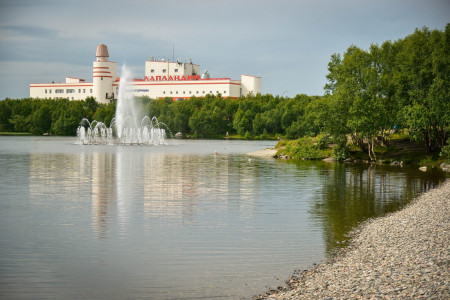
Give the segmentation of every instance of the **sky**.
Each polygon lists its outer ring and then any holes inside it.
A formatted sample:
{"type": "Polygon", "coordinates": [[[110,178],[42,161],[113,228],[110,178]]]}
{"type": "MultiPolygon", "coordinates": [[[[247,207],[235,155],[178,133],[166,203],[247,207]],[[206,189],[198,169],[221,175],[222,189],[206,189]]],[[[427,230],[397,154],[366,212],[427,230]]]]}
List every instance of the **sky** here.
{"type": "Polygon", "coordinates": [[[92,64],[98,44],[107,44],[110,56],[109,60],[118,62],[118,72],[125,63],[136,78],[144,78],[144,63],[151,56],[158,58],[190,60],[209,72],[212,77],[239,79],[242,74],[262,77],[262,93],[292,97],[298,94],[323,95],[328,63],[333,53],[343,53],[351,44],[367,50],[371,44],[380,44],[388,40],[394,41],[413,33],[416,28],[445,30],[445,25],[450,22],[450,0],[444,0],[290,0],[229,0],[225,1],[207,0],[108,0],[0,0],[0,99],[29,97],[29,83],[64,82],[66,76],[81,78],[92,83],[92,64]]]}

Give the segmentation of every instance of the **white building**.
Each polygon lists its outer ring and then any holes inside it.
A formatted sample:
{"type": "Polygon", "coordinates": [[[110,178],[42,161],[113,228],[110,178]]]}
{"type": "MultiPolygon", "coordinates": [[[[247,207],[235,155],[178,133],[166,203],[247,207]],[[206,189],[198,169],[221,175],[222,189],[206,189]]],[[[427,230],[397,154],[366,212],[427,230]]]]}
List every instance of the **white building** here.
{"type": "MultiPolygon", "coordinates": [[[[229,78],[211,78],[206,70],[200,76],[200,65],[178,61],[174,62],[162,60],[151,59],[145,62],[145,77],[141,79],[133,79],[132,88],[135,96],[147,96],[154,99],[169,97],[175,100],[193,97],[203,97],[208,94],[215,95],[220,94],[224,97],[235,98],[253,93],[254,94],[261,93],[261,77],[242,75],[240,80],[233,80],[229,78]]],[[[81,78],[66,77],[66,83],[30,83],[30,97],[47,99],[56,98],[67,98],[71,100],[83,100],[87,97],[94,96],[99,103],[108,103],[117,97],[120,78],[117,77],[117,63],[108,60],[109,55],[107,45],[97,45],[96,59],[93,63],[93,82],[87,82],[81,78]]]]}

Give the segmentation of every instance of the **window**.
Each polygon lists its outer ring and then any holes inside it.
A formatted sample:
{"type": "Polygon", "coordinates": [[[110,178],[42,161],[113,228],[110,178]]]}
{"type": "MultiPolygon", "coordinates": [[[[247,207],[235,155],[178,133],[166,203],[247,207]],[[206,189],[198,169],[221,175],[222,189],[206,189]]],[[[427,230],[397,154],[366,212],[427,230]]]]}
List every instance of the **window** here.
{"type": "Polygon", "coordinates": [[[84,94],[86,92],[84,88],[83,91],[84,94]]]}
{"type": "Polygon", "coordinates": [[[166,69],[163,69],[163,73],[166,73],[166,69]]]}
{"type": "Polygon", "coordinates": [[[174,92],[170,91],[170,95],[171,94],[174,92]]]}
{"type": "Polygon", "coordinates": [[[226,94],[226,91],[222,92],[225,94],[226,94]]]}
{"type": "Polygon", "coordinates": [[[49,89],[49,93],[52,93],[52,91],[53,90],[49,89]]]}
{"type": "Polygon", "coordinates": [[[45,89],[45,93],[47,94],[47,89],[45,89]]]}
{"type": "Polygon", "coordinates": [[[75,89],[66,89],[66,93],[75,93],[75,89]]]}
{"type": "Polygon", "coordinates": [[[57,89],[56,88],[55,93],[64,93],[64,90],[62,89],[57,89]]]}
{"type": "Polygon", "coordinates": [[[79,88],[78,93],[81,93],[81,89],[80,90],[79,88]]]}
{"type": "Polygon", "coordinates": [[[185,94],[185,91],[183,91],[183,94],[185,94]]]}
{"type": "Polygon", "coordinates": [[[90,91],[91,94],[93,92],[91,88],[90,91]]]}
{"type": "Polygon", "coordinates": [[[192,91],[189,91],[189,94],[192,94],[192,91]]]}
{"type": "Polygon", "coordinates": [[[150,72],[153,73],[154,73],[154,69],[151,69],[150,72]]]}
{"type": "Polygon", "coordinates": [[[103,80],[103,77],[101,77],[101,80],[103,80]]]}
{"type": "Polygon", "coordinates": [[[167,92],[163,91],[163,95],[164,94],[167,92]]]}
{"type": "Polygon", "coordinates": [[[203,91],[203,94],[205,94],[205,91],[203,91]]]}
{"type": "Polygon", "coordinates": [[[178,91],[176,91],[176,94],[178,94],[178,91]]]}
{"type": "Polygon", "coordinates": [[[200,91],[196,91],[197,95],[199,92],[200,91]]]}
{"type": "Polygon", "coordinates": [[[174,69],[174,73],[175,71],[177,74],[178,70],[179,69],[174,69]]]}

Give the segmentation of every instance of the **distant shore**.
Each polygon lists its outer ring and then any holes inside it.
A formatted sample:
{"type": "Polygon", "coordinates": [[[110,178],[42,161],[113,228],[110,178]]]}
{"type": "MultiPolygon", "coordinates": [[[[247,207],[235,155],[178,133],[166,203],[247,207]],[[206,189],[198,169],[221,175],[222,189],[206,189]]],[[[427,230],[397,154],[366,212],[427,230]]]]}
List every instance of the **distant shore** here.
{"type": "Polygon", "coordinates": [[[442,185],[417,197],[412,203],[402,210],[380,218],[368,220],[352,233],[353,238],[350,246],[342,250],[338,255],[326,262],[291,278],[288,282],[291,290],[283,292],[270,292],[255,298],[260,299],[403,299],[450,299],[450,179],[447,179],[442,185]]]}

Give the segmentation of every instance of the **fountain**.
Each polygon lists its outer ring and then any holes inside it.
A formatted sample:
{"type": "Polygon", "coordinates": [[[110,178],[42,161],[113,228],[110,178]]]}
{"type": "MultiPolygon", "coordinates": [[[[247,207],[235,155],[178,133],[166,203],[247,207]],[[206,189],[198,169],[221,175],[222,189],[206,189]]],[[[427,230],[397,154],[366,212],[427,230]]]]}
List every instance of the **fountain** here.
{"type": "Polygon", "coordinates": [[[91,122],[85,118],[81,120],[80,125],[77,129],[77,139],[79,144],[111,144],[130,145],[134,144],[143,145],[165,145],[166,133],[165,127],[170,132],[165,124],[158,121],[156,117],[151,118],[144,116],[142,108],[139,106],[132,93],[133,89],[131,72],[123,65],[122,73],[119,85],[119,91],[115,115],[109,127],[105,123],[94,120],[91,122]]]}

